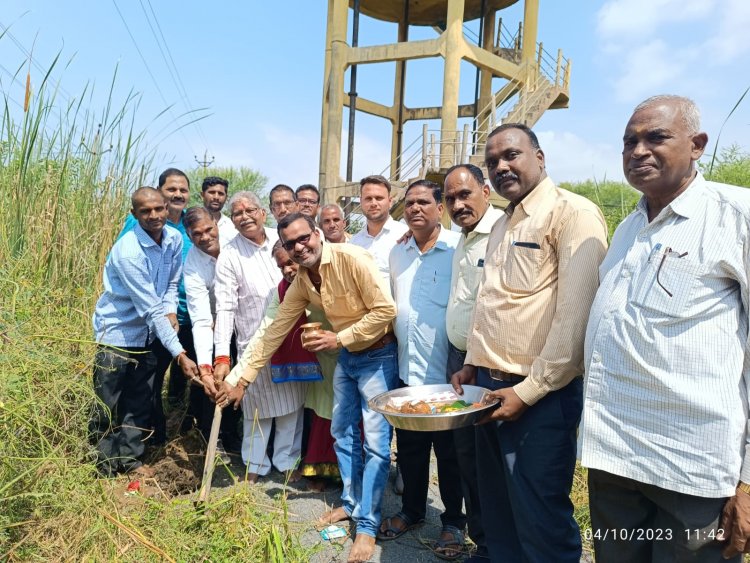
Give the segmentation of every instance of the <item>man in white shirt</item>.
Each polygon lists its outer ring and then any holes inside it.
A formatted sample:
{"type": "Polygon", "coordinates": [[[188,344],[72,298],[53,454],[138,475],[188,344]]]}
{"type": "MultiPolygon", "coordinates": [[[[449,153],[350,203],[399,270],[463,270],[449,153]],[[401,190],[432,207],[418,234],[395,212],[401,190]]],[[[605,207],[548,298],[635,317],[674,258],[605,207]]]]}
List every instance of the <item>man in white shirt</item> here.
{"type": "MultiPolygon", "coordinates": [[[[230,200],[231,217],[239,233],[221,252],[217,261],[215,286],[216,308],[214,376],[221,381],[230,371],[229,349],[232,332],[236,332],[238,356],[242,354],[264,318],[266,309],[276,293],[281,274],[272,254],[272,248],[279,236],[274,230],[265,228],[266,213],[255,193],[238,191],[230,200]]],[[[306,384],[298,382],[273,384],[270,365],[265,365],[259,372],[254,384],[244,395],[242,402],[244,425],[242,457],[247,467],[247,480],[254,482],[271,471],[271,461],[278,470],[293,475],[301,450],[302,426],[306,384]],[[266,453],[271,427],[275,419],[273,461],[266,453]]]]}
{"type": "MultiPolygon", "coordinates": [[[[483,176],[481,169],[471,164],[458,164],[447,171],[444,182],[444,194],[445,206],[453,222],[463,230],[454,254],[451,273],[450,292],[446,314],[446,326],[449,345],[447,368],[448,379],[463,367],[467,348],[467,341],[472,313],[481,282],[488,239],[493,226],[503,213],[489,204],[490,189],[483,176]]],[[[473,558],[478,561],[488,556],[481,519],[481,509],[476,464],[475,431],[473,426],[453,430],[457,461],[461,474],[461,481],[466,509],[469,535],[477,548],[473,558]]]]}
{"type": "Polygon", "coordinates": [[[637,207],[619,226],[600,269],[600,286],[591,309],[585,344],[586,387],[584,416],[581,430],[582,464],[589,469],[591,535],[598,561],[649,562],[742,560],[740,553],[750,551],[750,452],[748,445],[748,392],[750,380],[748,332],[750,296],[750,190],[706,181],[695,166],[709,140],[700,130],[699,112],[693,101],[679,96],[655,96],[637,106],[624,131],[623,170],[629,183],[644,194],[637,207]]]}
{"type": "Polygon", "coordinates": [[[237,231],[232,221],[221,212],[227,200],[229,183],[227,180],[217,176],[211,176],[205,178],[202,183],[202,192],[201,196],[204,204],[204,208],[211,214],[218,227],[221,246],[223,246],[236,236],[237,231]]]}
{"type": "MultiPolygon", "coordinates": [[[[220,252],[220,232],[214,219],[206,208],[197,206],[189,208],[183,218],[183,223],[193,245],[188,252],[183,269],[188,311],[192,322],[192,333],[197,361],[205,393],[195,387],[190,388],[190,403],[188,412],[197,418],[199,429],[206,439],[209,437],[214,408],[210,399],[216,392],[213,370],[214,340],[213,330],[215,319],[215,300],[214,289],[216,262],[220,252]]],[[[237,432],[238,412],[233,409],[222,418],[220,440],[217,451],[223,452],[225,446],[231,450],[239,451],[241,439],[237,432]]]]}
{"type": "Polygon", "coordinates": [[[353,236],[350,242],[369,251],[373,257],[384,279],[390,287],[389,262],[389,257],[391,250],[402,236],[408,229],[405,225],[392,219],[389,213],[392,202],[390,181],[379,175],[364,177],[360,182],[360,204],[363,214],[367,220],[365,228],[353,236]]]}

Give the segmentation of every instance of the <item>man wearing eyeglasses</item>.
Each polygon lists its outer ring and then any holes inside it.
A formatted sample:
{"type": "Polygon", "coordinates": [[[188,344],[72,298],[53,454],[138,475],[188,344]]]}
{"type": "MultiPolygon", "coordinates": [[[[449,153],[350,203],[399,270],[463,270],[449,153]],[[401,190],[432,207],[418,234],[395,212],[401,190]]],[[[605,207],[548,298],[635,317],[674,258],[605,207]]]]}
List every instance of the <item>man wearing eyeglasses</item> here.
{"type": "MultiPolygon", "coordinates": [[[[239,234],[223,248],[217,259],[215,287],[216,308],[214,377],[221,382],[230,371],[230,343],[233,330],[236,334],[238,355],[242,354],[264,318],[266,309],[275,294],[281,275],[271,251],[278,237],[273,230],[264,228],[266,213],[256,195],[251,192],[238,192],[230,200],[231,218],[239,234]]],[[[266,455],[271,423],[275,419],[273,464],[279,471],[291,473],[296,468],[301,449],[302,415],[306,387],[302,383],[290,382],[279,385],[273,383],[268,359],[255,370],[257,377],[251,391],[245,394],[242,404],[244,423],[242,458],[247,467],[247,478],[251,483],[271,471],[271,462],[266,455]]]]}
{"type": "Polygon", "coordinates": [[[317,219],[319,208],[320,194],[318,189],[313,184],[303,184],[296,189],[295,197],[299,207],[299,213],[310,217],[314,219],[317,219]]]}
{"type": "Polygon", "coordinates": [[[293,213],[297,213],[299,209],[294,190],[289,186],[282,184],[278,184],[272,188],[269,194],[269,204],[272,215],[277,222],[287,215],[293,213]]]}
{"type": "Polygon", "coordinates": [[[348,519],[357,521],[357,534],[348,561],[366,561],[372,556],[378,526],[381,518],[380,507],[390,464],[391,428],[383,416],[369,409],[367,401],[376,395],[395,388],[398,380],[397,350],[391,324],[396,314],[396,307],[384,280],[369,253],[354,245],[325,243],[312,218],[295,213],[279,221],[278,232],[284,247],[300,267],[296,278],[288,290],[274,320],[250,354],[246,369],[235,388],[225,381],[217,396],[217,403],[238,405],[246,389],[255,387],[260,373],[309,304],[322,309],[334,331],[321,331],[306,342],[306,348],[314,352],[341,349],[334,376],[334,403],[331,428],[343,484],[342,506],[325,513],[319,522],[328,524],[348,519]],[[360,420],[363,424],[365,443],[363,464],[360,420]]]}
{"type": "Polygon", "coordinates": [[[700,130],[700,114],[694,102],[684,97],[663,95],[649,98],[636,107],[623,136],[623,169],[628,182],[643,194],[636,208],[618,227],[600,271],[600,286],[590,313],[585,350],[586,382],[584,420],[581,430],[582,464],[588,468],[592,535],[597,561],[630,561],[649,562],[741,560],[741,553],[750,551],[750,455],[748,432],[750,265],[750,190],[705,180],[695,165],[707,146],[708,136],[700,130]]]}

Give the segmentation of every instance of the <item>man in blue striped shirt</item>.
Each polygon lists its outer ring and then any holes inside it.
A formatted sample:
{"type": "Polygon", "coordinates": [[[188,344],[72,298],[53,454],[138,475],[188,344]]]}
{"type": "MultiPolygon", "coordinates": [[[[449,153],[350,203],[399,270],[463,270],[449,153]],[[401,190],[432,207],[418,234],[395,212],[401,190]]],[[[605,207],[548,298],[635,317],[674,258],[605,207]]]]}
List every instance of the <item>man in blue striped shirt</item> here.
{"type": "Polygon", "coordinates": [[[122,471],[148,475],[150,470],[138,459],[144,451],[142,432],[149,425],[151,399],[157,362],[155,348],[159,341],[176,360],[187,377],[198,377],[198,368],[183,349],[171,321],[177,311],[177,288],[181,273],[182,237],[178,231],[166,225],[167,205],[162,193],[150,187],[141,187],[132,196],[132,214],[139,223],[116,242],[106,262],[104,273],[104,290],[96,305],[93,321],[95,337],[99,345],[95,358],[94,388],[101,402],[90,422],[90,435],[97,446],[100,471],[107,476],[122,471]]]}

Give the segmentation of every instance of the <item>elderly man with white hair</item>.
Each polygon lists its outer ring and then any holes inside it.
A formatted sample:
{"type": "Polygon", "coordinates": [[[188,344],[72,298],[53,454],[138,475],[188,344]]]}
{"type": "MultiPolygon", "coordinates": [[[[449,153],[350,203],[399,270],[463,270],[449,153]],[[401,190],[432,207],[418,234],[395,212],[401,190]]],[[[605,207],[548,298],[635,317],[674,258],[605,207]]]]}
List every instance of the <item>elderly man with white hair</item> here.
{"type": "MultiPolygon", "coordinates": [[[[230,365],[229,353],[232,331],[236,332],[238,355],[242,356],[245,348],[263,319],[268,306],[282,277],[272,254],[272,248],[278,237],[273,230],[265,228],[266,214],[256,194],[244,190],[233,195],[229,203],[231,218],[239,234],[223,247],[217,261],[215,286],[216,310],[214,376],[221,381],[228,373],[230,365]]],[[[260,372],[255,383],[243,399],[244,428],[242,458],[247,467],[247,479],[252,482],[271,471],[271,462],[266,453],[272,423],[275,418],[273,465],[279,470],[290,473],[293,479],[297,478],[294,473],[301,451],[303,412],[306,384],[297,382],[288,382],[277,384],[272,381],[270,366],[266,365],[260,372]]]]}

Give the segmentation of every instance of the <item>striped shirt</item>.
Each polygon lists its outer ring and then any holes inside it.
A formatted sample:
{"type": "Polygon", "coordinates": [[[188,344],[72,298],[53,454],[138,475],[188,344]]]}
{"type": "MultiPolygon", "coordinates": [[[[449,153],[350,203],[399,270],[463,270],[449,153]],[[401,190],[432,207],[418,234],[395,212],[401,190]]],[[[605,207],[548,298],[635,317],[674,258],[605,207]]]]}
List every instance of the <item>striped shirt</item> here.
{"type": "Polygon", "coordinates": [[[484,268],[484,262],[489,235],[494,224],[504,213],[500,210],[495,208],[490,205],[483,216],[473,230],[467,233],[463,233],[453,256],[451,276],[451,290],[446,313],[446,323],[447,333],[450,343],[458,349],[465,352],[467,347],[467,338],[470,328],[471,318],[484,268]]]}
{"type": "Polygon", "coordinates": [[[685,494],[713,498],[733,496],[738,480],[750,483],[750,450],[747,443],[748,399],[750,380],[748,333],[750,297],[750,190],[706,181],[699,172],[689,187],[649,223],[644,199],[616,230],[610,250],[600,268],[601,286],[593,304],[586,336],[586,394],[581,436],[583,465],[685,494]]]}
{"type": "Polygon", "coordinates": [[[239,233],[230,218],[223,214],[220,214],[220,218],[217,222],[217,226],[219,231],[220,245],[223,247],[239,233]]]}
{"type": "Polygon", "coordinates": [[[583,343],[589,309],[598,285],[597,270],[606,252],[607,228],[600,209],[589,200],[555,186],[551,179],[545,178],[517,206],[510,206],[492,229],[488,243],[483,275],[469,334],[465,363],[524,376],[525,380],[513,386],[519,398],[530,406],[548,393],[561,388],[583,372],[583,343]]]}
{"type": "Polygon", "coordinates": [[[177,311],[177,290],[181,272],[182,239],[178,231],[167,225],[164,229],[160,246],[136,222],[135,226],[116,241],[106,261],[103,278],[104,291],[97,302],[93,318],[95,338],[99,343],[122,347],[146,347],[158,337],[164,346],[174,357],[183,351],[176,333],[166,315],[177,311]]]}
{"type": "MultiPolygon", "coordinates": [[[[270,251],[278,237],[273,229],[265,229],[266,239],[263,244],[258,245],[239,234],[222,249],[217,261],[215,286],[216,310],[216,321],[214,341],[216,355],[228,355],[233,329],[236,333],[238,354],[241,357],[265,316],[265,311],[277,293],[277,288],[282,276],[270,251]]],[[[244,394],[242,407],[245,418],[252,419],[256,413],[259,418],[274,418],[294,412],[304,403],[305,384],[296,383],[273,384],[271,377],[270,365],[265,361],[259,370],[257,381],[244,394]]]]}

